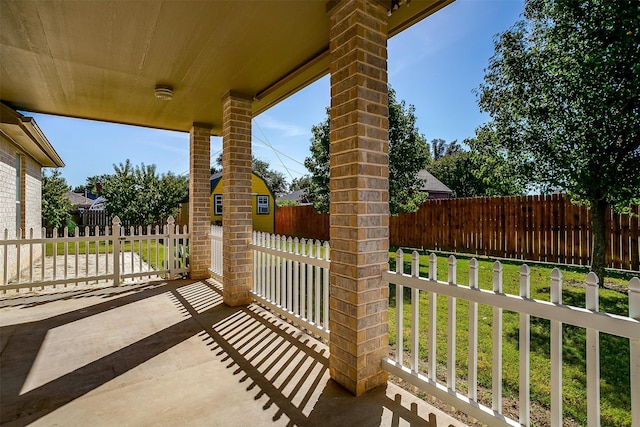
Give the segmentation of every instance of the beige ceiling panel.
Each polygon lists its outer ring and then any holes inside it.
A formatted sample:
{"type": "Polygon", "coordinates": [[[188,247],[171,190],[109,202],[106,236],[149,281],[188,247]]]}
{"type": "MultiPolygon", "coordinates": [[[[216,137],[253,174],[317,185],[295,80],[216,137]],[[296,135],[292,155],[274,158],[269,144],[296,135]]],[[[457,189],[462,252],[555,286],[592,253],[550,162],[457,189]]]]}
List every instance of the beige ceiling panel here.
{"type": "Polygon", "coordinates": [[[55,65],[52,59],[48,56],[26,51],[16,48],[3,46],[0,55],[4,58],[11,58],[11,61],[0,60],[0,98],[4,101],[23,104],[22,109],[38,111],[42,105],[46,104],[48,108],[54,109],[66,106],[65,98],[62,92],[55,65]],[[23,94],[31,94],[28,98],[23,94]]]}
{"type": "Polygon", "coordinates": [[[5,46],[43,54],[49,54],[48,44],[46,38],[41,22],[37,3],[33,2],[1,0],[0,9],[0,28],[3,29],[0,33],[0,40],[3,50],[5,46]],[[8,32],[6,29],[12,29],[8,32]]]}
{"type": "MultiPolygon", "coordinates": [[[[220,132],[222,117],[221,96],[229,90],[235,90],[254,97],[253,110],[256,115],[329,72],[327,1],[205,1],[155,0],[135,1],[113,0],[76,1],[35,0],[31,1],[0,0],[2,30],[0,34],[0,97],[13,107],[30,111],[184,131],[188,131],[194,121],[212,123],[214,133],[220,132]],[[156,100],[153,87],[157,84],[168,84],[174,87],[173,100],[169,102],[156,100]]],[[[413,0],[409,7],[403,6],[389,18],[390,31],[395,34],[447,4],[451,0],[413,0]]]]}

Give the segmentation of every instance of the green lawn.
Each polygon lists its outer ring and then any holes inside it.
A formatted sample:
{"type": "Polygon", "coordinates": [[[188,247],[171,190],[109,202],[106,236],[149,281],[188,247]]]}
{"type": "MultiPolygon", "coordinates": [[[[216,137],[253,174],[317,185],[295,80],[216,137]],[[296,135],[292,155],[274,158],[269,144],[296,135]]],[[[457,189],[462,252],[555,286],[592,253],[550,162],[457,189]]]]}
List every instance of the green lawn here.
{"type": "MultiPolygon", "coordinates": [[[[631,426],[630,406],[629,341],[624,339],[600,333],[601,379],[601,408],[602,426],[631,426]]],[[[568,325],[563,325],[563,413],[581,424],[586,424],[586,330],[568,325]]],[[[550,322],[539,318],[531,318],[531,399],[549,408],[550,380],[550,322]]],[[[518,399],[519,379],[519,354],[518,349],[519,315],[505,310],[503,314],[503,396],[518,399]]],[[[492,352],[492,307],[478,305],[478,382],[485,391],[478,392],[482,403],[490,407],[492,352]]],[[[457,300],[457,387],[465,393],[467,389],[468,327],[468,302],[457,300]]],[[[563,280],[563,304],[581,307],[585,306],[585,290],[578,285],[583,283],[587,272],[579,269],[562,268],[563,280]]],[[[437,351],[438,375],[444,375],[446,367],[447,343],[447,297],[437,296],[437,351]]],[[[628,298],[626,293],[602,288],[599,293],[600,311],[628,316],[628,298]]],[[[531,298],[550,301],[550,279],[551,267],[533,265],[531,269],[531,298]]],[[[428,294],[421,291],[420,304],[420,332],[419,353],[421,359],[426,365],[428,328],[428,294]]],[[[519,295],[519,269],[522,262],[503,262],[503,285],[505,293],[519,295]]],[[[493,261],[479,260],[479,287],[491,291],[493,261]]],[[[405,350],[408,350],[411,304],[409,291],[405,287],[403,316],[405,350]]],[[[396,311],[395,285],[390,288],[390,307],[389,320],[390,344],[395,350],[395,315],[396,311]]],[[[469,258],[459,257],[457,264],[457,283],[467,285],[469,258]]],[[[446,281],[447,273],[447,256],[440,256],[438,260],[438,279],[446,281]]],[[[428,277],[428,255],[420,254],[420,277],[428,277]]],[[[405,272],[410,273],[411,254],[404,254],[405,272]]],[[[625,286],[629,278],[607,278],[617,285],[625,286]]],[[[393,271],[395,269],[395,252],[390,256],[393,271]]]]}
{"type": "MultiPolygon", "coordinates": [[[[155,269],[162,269],[158,266],[164,265],[165,255],[165,245],[154,240],[149,241],[143,241],[141,245],[139,241],[133,241],[133,251],[141,256],[144,262],[145,262],[155,269]]],[[[85,255],[87,252],[92,255],[96,253],[96,249],[103,255],[107,250],[105,241],[95,242],[77,242],[77,247],[75,242],[66,243],[69,255],[75,255],[77,250],[78,255],[85,255]]],[[[46,256],[52,256],[54,253],[54,244],[48,242],[45,246],[45,252],[46,256]]],[[[64,255],[65,243],[60,242],[55,245],[57,256],[64,255]]],[[[121,250],[127,252],[131,251],[132,246],[132,242],[127,241],[121,246],[121,250]]],[[[113,253],[113,244],[109,242],[108,252],[113,253]]]]}

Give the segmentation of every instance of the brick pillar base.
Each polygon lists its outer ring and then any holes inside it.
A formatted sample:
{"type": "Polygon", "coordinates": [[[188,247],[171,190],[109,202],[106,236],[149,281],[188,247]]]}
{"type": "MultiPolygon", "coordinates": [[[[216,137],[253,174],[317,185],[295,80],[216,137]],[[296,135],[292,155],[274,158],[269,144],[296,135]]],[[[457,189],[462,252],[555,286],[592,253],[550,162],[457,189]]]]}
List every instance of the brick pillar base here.
{"type": "Polygon", "coordinates": [[[252,160],[251,143],[251,103],[250,98],[230,92],[223,97],[223,170],[222,174],[223,190],[222,204],[223,216],[223,301],[230,306],[248,305],[253,301],[251,293],[253,285],[253,261],[252,252],[249,247],[252,236],[251,164],[252,160]]]}
{"type": "Polygon", "coordinates": [[[202,279],[210,277],[209,269],[211,260],[211,246],[209,237],[211,220],[210,211],[210,141],[211,125],[197,123],[193,123],[190,135],[190,161],[189,194],[190,272],[189,276],[193,279],[202,279]]]}
{"type": "Polygon", "coordinates": [[[366,0],[347,0],[336,3],[329,11],[331,64],[330,199],[330,222],[331,256],[330,279],[330,376],[357,396],[387,382],[388,373],[381,366],[381,360],[388,355],[388,287],[380,282],[382,271],[388,267],[389,214],[388,209],[388,103],[386,62],[387,58],[387,33],[386,8],[377,2],[366,0]]]}

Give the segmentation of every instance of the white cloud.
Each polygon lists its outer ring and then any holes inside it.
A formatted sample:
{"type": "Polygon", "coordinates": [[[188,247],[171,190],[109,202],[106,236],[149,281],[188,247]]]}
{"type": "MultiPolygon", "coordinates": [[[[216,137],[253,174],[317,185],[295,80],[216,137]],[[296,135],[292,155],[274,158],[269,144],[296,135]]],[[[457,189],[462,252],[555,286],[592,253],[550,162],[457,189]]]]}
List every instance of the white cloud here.
{"type": "Polygon", "coordinates": [[[305,128],[298,125],[293,124],[280,121],[266,114],[261,114],[259,122],[257,120],[256,122],[259,127],[263,129],[268,129],[280,132],[283,137],[294,137],[301,136],[309,134],[309,130],[305,128]]]}

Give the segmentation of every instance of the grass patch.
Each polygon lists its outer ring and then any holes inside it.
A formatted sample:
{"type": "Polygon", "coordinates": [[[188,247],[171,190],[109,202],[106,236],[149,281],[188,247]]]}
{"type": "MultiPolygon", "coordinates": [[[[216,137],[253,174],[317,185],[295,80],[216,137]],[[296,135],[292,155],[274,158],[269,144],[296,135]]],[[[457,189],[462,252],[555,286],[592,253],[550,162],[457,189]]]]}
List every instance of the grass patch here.
{"type": "MultiPolygon", "coordinates": [[[[49,243],[45,243],[45,256],[53,256],[55,251],[57,257],[64,256],[65,250],[65,244],[67,247],[68,255],[95,255],[96,251],[101,255],[108,253],[113,253],[113,245],[110,241],[90,242],[79,241],[81,242],[59,242],[55,244],[49,243]]],[[[166,249],[164,245],[158,241],[154,240],[147,241],[125,241],[119,249],[123,252],[131,252],[132,250],[142,258],[144,262],[148,264],[154,269],[160,270],[165,263],[165,253],[166,249]]]]}
{"type": "MultiPolygon", "coordinates": [[[[600,337],[601,395],[601,420],[603,426],[631,426],[630,403],[629,340],[601,333],[600,337]]],[[[563,325],[563,413],[581,424],[586,424],[586,330],[568,325],[563,325]]],[[[550,321],[531,317],[531,342],[530,367],[531,399],[549,409],[550,403],[550,321]]],[[[517,313],[503,310],[503,396],[518,399],[519,381],[519,352],[518,347],[519,317],[517,313]]],[[[492,307],[478,304],[478,381],[480,386],[490,390],[492,379],[492,307]]],[[[468,301],[457,300],[456,367],[458,389],[467,392],[468,358],[468,301]]],[[[577,268],[561,268],[563,276],[562,300],[564,304],[580,307],[585,307],[585,290],[583,286],[587,271],[577,268]]],[[[444,378],[447,353],[447,297],[438,295],[437,300],[437,342],[436,357],[439,377],[444,378]]],[[[626,293],[618,290],[599,289],[600,311],[628,316],[628,298],[626,293]]],[[[531,269],[531,297],[539,300],[550,301],[550,280],[551,266],[533,265],[531,269]]],[[[425,366],[427,361],[428,317],[428,293],[420,292],[419,355],[425,366]]],[[[523,262],[501,261],[503,266],[503,292],[519,296],[519,269],[523,262]]],[[[479,288],[492,290],[493,260],[479,260],[479,288]]],[[[410,318],[411,309],[410,290],[405,287],[403,318],[405,352],[409,349],[410,318]]],[[[391,285],[390,292],[389,327],[391,347],[395,349],[396,340],[395,323],[396,306],[395,285],[391,285]]],[[[469,278],[469,257],[457,257],[457,283],[467,285],[469,278]]],[[[438,257],[438,279],[446,281],[448,266],[447,257],[438,257]]],[[[428,255],[421,254],[420,259],[420,277],[428,277],[428,255]]],[[[607,278],[607,282],[623,290],[627,283],[626,278],[607,278]]],[[[405,272],[410,273],[411,254],[404,254],[405,272]]],[[[481,403],[491,407],[490,397],[485,393],[479,393],[481,403]]],[[[395,253],[390,254],[392,270],[395,270],[395,253]]]]}

